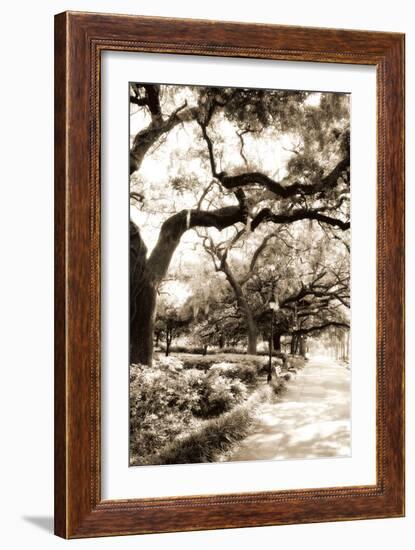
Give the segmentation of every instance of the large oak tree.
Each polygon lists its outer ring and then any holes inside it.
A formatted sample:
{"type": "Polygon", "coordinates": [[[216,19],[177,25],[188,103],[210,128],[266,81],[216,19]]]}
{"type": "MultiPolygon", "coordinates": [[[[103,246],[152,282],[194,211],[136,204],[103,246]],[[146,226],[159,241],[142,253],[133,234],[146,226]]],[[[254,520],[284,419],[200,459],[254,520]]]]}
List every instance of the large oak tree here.
{"type": "Polygon", "coordinates": [[[185,233],[196,228],[225,231],[234,226],[239,230],[253,232],[265,224],[293,224],[305,220],[331,228],[336,233],[349,230],[349,156],[348,99],[345,94],[314,94],[302,92],[132,84],[130,92],[131,116],[139,116],[139,122],[130,142],[130,173],[132,206],[143,213],[149,210],[157,211],[158,237],[150,253],[143,239],[144,227],[130,219],[130,361],[151,364],[153,351],[153,336],[158,292],[160,285],[167,275],[173,255],[185,233]],[[156,201],[149,199],[142,175],[146,159],[162,154],[169,159],[169,167],[165,170],[163,187],[186,198],[181,202],[172,200],[169,208],[159,209],[156,201]],[[289,151],[281,155],[285,143],[289,151]],[[273,158],[273,150],[280,153],[273,158]]]}

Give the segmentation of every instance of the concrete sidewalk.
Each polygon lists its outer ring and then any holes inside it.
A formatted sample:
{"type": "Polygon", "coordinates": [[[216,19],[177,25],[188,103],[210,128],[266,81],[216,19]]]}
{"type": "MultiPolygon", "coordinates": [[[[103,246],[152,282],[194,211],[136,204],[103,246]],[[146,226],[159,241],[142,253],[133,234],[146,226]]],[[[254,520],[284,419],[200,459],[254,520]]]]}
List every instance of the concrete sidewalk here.
{"type": "Polygon", "coordinates": [[[350,370],[332,360],[324,358],[310,359],[302,371],[288,383],[288,389],[276,404],[266,404],[262,406],[252,434],[245,439],[234,452],[226,457],[224,461],[237,461],[334,457],[349,456],[351,440],[351,415],[350,370]]]}

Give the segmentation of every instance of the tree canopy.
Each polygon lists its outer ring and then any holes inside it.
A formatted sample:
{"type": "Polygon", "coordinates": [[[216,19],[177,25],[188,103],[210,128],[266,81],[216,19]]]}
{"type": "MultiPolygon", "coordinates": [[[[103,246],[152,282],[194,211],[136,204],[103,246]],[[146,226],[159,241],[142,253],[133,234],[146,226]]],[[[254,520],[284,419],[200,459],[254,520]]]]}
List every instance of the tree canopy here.
{"type": "Polygon", "coordinates": [[[349,258],[350,196],[349,98],[348,94],[277,90],[160,85],[133,83],[130,88],[130,183],[131,209],[130,232],[130,321],[131,361],[151,364],[157,305],[162,287],[168,284],[175,299],[176,318],[192,322],[194,335],[220,346],[224,339],[247,343],[248,353],[255,353],[258,337],[269,338],[270,300],[276,299],[279,307],[274,319],[276,335],[289,334],[293,338],[332,329],[345,330],[349,324],[349,258]]]}

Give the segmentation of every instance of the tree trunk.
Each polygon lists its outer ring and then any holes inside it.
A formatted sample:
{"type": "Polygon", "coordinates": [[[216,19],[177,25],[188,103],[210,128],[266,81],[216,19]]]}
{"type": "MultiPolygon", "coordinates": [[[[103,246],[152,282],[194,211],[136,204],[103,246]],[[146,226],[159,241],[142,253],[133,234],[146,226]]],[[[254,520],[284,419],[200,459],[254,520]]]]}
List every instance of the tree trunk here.
{"type": "Polygon", "coordinates": [[[256,324],[251,314],[247,316],[247,320],[248,340],[248,348],[247,353],[251,355],[256,355],[257,351],[257,329],[256,324]]]}
{"type": "Polygon", "coordinates": [[[135,313],[130,322],[130,363],[139,363],[151,366],[153,353],[153,338],[156,309],[157,288],[147,281],[142,286],[139,293],[136,297],[135,304],[135,313]]]}
{"type": "Polygon", "coordinates": [[[281,352],[281,338],[282,334],[277,331],[273,333],[273,347],[274,351],[279,352],[281,352]]]}
{"type": "Polygon", "coordinates": [[[295,355],[296,347],[296,336],[293,334],[292,333],[290,349],[290,353],[291,355],[295,355]]]}
{"type": "Polygon", "coordinates": [[[153,337],[156,308],[157,287],[152,280],[148,271],[146,258],[147,250],[142,240],[137,226],[132,222],[130,222],[130,363],[139,363],[151,365],[153,352],[153,337]]]}
{"type": "Polygon", "coordinates": [[[248,302],[241,286],[235,278],[225,258],[221,258],[221,269],[225,274],[229,283],[233,290],[240,310],[243,314],[246,321],[248,345],[247,353],[251,355],[257,355],[257,343],[258,331],[256,323],[248,302]]]}
{"type": "Polygon", "coordinates": [[[159,345],[160,336],[160,332],[159,331],[155,331],[155,347],[157,348],[159,345]]]}
{"type": "Polygon", "coordinates": [[[170,352],[170,347],[172,340],[172,330],[171,332],[168,328],[166,331],[166,343],[165,356],[168,357],[170,352]]]}
{"type": "MultiPolygon", "coordinates": [[[[163,223],[158,241],[151,255],[147,260],[147,250],[141,238],[138,227],[130,220],[130,361],[151,365],[153,352],[153,338],[157,291],[159,284],[165,276],[172,256],[184,232],[194,226],[215,227],[219,230],[245,220],[241,205],[236,206],[228,206],[212,212],[204,212],[199,209],[191,211],[184,211],[172,216],[163,223]]],[[[149,149],[165,134],[181,123],[194,120],[199,113],[199,109],[195,107],[187,108],[186,102],[166,118],[162,116],[160,105],[159,88],[154,85],[144,85],[145,96],[140,104],[147,106],[152,119],[148,126],[137,134],[130,149],[130,175],[141,167],[142,162],[149,149]]]]}
{"type": "Polygon", "coordinates": [[[305,336],[303,335],[302,334],[299,338],[299,354],[303,357],[305,358],[306,356],[307,347],[306,344],[307,340],[305,336]]]}
{"type": "Polygon", "coordinates": [[[269,350],[268,367],[267,379],[267,383],[270,383],[272,379],[272,365],[273,345],[273,337],[270,337],[268,341],[269,350]]]}
{"type": "Polygon", "coordinates": [[[213,227],[221,230],[243,220],[244,213],[239,205],[224,207],[210,212],[199,210],[184,210],[168,218],[162,225],[158,240],[151,254],[147,260],[147,250],[141,238],[138,227],[130,220],[130,361],[151,365],[153,349],[153,337],[157,291],[168,270],[171,259],[184,232],[196,226],[213,227]]]}
{"type": "Polygon", "coordinates": [[[349,360],[350,346],[350,331],[347,331],[346,344],[346,358],[347,362],[349,360]]]}

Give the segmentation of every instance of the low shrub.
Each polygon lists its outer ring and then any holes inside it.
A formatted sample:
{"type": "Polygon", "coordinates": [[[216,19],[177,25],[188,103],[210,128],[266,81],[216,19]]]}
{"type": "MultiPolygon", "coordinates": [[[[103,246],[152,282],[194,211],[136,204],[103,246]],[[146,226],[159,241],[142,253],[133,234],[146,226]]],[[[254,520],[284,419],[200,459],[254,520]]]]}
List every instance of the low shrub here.
{"type": "Polygon", "coordinates": [[[216,359],[211,356],[196,356],[192,354],[188,356],[184,355],[180,356],[181,361],[182,360],[184,368],[189,369],[195,369],[203,371],[207,371],[216,359]]]}
{"type": "MultiPolygon", "coordinates": [[[[170,353],[186,353],[188,352],[188,348],[185,346],[179,346],[175,345],[170,347],[170,353]]],[[[165,351],[165,347],[166,346],[162,345],[160,347],[161,350],[165,351]]]]}
{"type": "Polygon", "coordinates": [[[191,354],[185,355],[180,355],[180,360],[182,361],[185,368],[196,368],[202,370],[206,370],[215,364],[224,362],[225,363],[229,363],[241,365],[249,365],[256,368],[258,370],[265,365],[267,365],[267,358],[263,356],[259,356],[235,354],[218,353],[213,355],[199,356],[191,354]]]}
{"type": "MultiPolygon", "coordinates": [[[[214,353],[214,350],[206,350],[202,347],[197,346],[195,347],[185,346],[175,345],[170,347],[170,353],[198,354],[203,355],[206,353],[214,353]]],[[[165,346],[161,346],[161,349],[165,350],[165,346]]]]}
{"type": "Polygon", "coordinates": [[[135,365],[130,366],[130,465],[157,463],[175,463],[209,461],[212,452],[221,452],[239,438],[245,437],[254,402],[259,403],[272,399],[282,393],[295,365],[301,364],[298,360],[288,364],[291,369],[281,368],[282,359],[273,357],[274,374],[270,384],[265,384],[268,361],[267,357],[223,355],[200,357],[196,363],[195,356],[161,356],[154,361],[153,366],[135,365]],[[176,461],[175,453],[181,455],[183,449],[183,457],[176,461]],[[170,462],[162,462],[171,454],[170,462]],[[154,461],[159,455],[161,462],[154,461]],[[256,391],[248,398],[254,387],[256,391]],[[195,450],[198,444],[201,449],[195,450]]]}
{"type": "Polygon", "coordinates": [[[205,418],[216,416],[228,411],[247,397],[247,387],[239,380],[225,377],[220,372],[210,369],[203,378],[201,383],[198,389],[199,395],[198,407],[193,409],[194,413],[205,418]]]}
{"type": "Polygon", "coordinates": [[[273,377],[271,380],[270,384],[269,384],[274,394],[274,395],[278,396],[282,394],[285,391],[286,387],[286,378],[284,377],[273,377]]]}
{"type": "Polygon", "coordinates": [[[193,389],[199,385],[199,373],[195,371],[184,370],[180,361],[168,357],[169,361],[160,361],[153,367],[133,364],[130,368],[130,449],[132,458],[135,454],[145,455],[150,454],[167,443],[182,432],[184,428],[188,428],[194,421],[192,410],[198,407],[199,393],[193,389]]]}
{"type": "Polygon", "coordinates": [[[242,348],[232,347],[224,347],[218,351],[218,353],[223,354],[231,354],[246,355],[246,351],[242,348]]]}
{"type": "Polygon", "coordinates": [[[140,463],[147,456],[157,452],[173,439],[186,434],[199,423],[201,418],[211,418],[229,411],[247,397],[247,386],[238,379],[227,378],[217,371],[204,373],[196,369],[185,369],[181,360],[176,357],[161,357],[150,367],[143,365],[131,365],[130,371],[130,464],[140,463]]]}
{"type": "MultiPolygon", "coordinates": [[[[289,356],[285,353],[280,351],[277,351],[273,350],[272,355],[274,357],[276,357],[284,360],[289,356]]],[[[260,351],[259,350],[257,355],[260,356],[265,357],[263,356],[269,357],[269,351],[268,349],[266,350],[260,351]]]]}
{"type": "Polygon", "coordinates": [[[293,371],[295,372],[298,370],[302,369],[304,366],[306,361],[304,357],[300,356],[296,356],[290,355],[289,357],[288,355],[285,364],[285,369],[289,371],[293,371]]]}
{"type": "Polygon", "coordinates": [[[274,400],[284,392],[286,385],[283,377],[272,378],[271,383],[260,387],[246,402],[236,406],[230,411],[216,418],[204,421],[200,426],[188,435],[177,439],[162,449],[160,453],[147,457],[145,463],[150,465],[163,464],[184,464],[214,462],[221,456],[226,458],[226,453],[230,452],[233,446],[247,436],[251,431],[257,407],[263,402],[274,400]]]}
{"type": "Polygon", "coordinates": [[[211,462],[215,461],[218,455],[230,449],[236,443],[248,435],[254,416],[252,408],[248,404],[244,404],[218,418],[212,419],[207,421],[197,430],[186,437],[175,441],[166,447],[156,456],[148,457],[146,464],[179,464],[202,463],[211,462]]]}
{"type": "MultiPolygon", "coordinates": [[[[282,370],[283,369],[285,364],[283,360],[284,359],[282,359],[278,357],[272,357],[272,369],[274,373],[279,374],[282,370]]],[[[269,365],[269,358],[267,358],[267,360],[262,362],[262,364],[260,368],[260,374],[264,374],[268,373],[269,365]]]]}
{"type": "Polygon", "coordinates": [[[226,377],[233,379],[237,379],[244,383],[248,385],[252,385],[256,383],[258,378],[258,368],[251,364],[220,362],[212,365],[209,372],[217,372],[226,377]]]}

